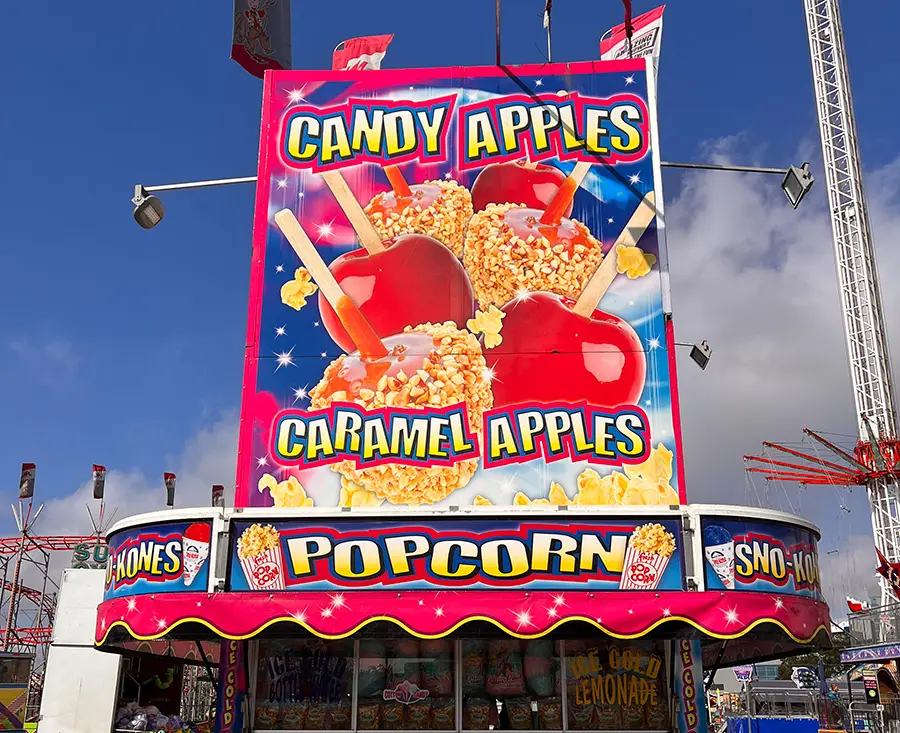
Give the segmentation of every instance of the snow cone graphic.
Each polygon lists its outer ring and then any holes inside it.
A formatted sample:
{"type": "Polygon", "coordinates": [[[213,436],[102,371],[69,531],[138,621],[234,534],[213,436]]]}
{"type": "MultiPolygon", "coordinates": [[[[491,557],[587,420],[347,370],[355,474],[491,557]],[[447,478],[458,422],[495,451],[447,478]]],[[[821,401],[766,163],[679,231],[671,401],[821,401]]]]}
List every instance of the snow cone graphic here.
{"type": "Polygon", "coordinates": [[[719,525],[707,525],[703,531],[703,539],[705,555],[708,563],[722,582],[726,589],[735,589],[734,562],[734,541],[729,532],[719,525]]]}
{"type": "Polygon", "coordinates": [[[279,532],[270,525],[253,524],[244,530],[238,540],[237,554],[243,571],[251,590],[284,590],[285,586],[281,545],[279,532]]]}
{"type": "Polygon", "coordinates": [[[652,590],[657,588],[668,563],[675,550],[675,539],[673,534],[667,531],[663,525],[652,523],[635,527],[628,541],[620,583],[620,589],[652,590]]]}
{"type": "Polygon", "coordinates": [[[183,554],[183,580],[185,586],[190,586],[208,558],[209,554],[211,532],[209,523],[193,523],[185,531],[182,542],[183,554]]]}

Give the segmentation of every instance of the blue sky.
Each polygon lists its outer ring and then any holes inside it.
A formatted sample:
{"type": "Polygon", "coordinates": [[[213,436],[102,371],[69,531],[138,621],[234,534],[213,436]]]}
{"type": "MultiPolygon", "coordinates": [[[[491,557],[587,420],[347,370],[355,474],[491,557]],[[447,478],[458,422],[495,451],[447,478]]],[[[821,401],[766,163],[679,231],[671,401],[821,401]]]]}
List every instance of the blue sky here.
{"type": "MultiPolygon", "coordinates": [[[[165,195],[167,216],[161,227],[147,233],[133,224],[129,201],[133,184],[253,175],[256,167],[261,83],[229,60],[231,3],[168,3],[158,7],[102,0],[90,5],[57,2],[43,21],[24,3],[6,8],[6,63],[0,71],[4,100],[0,124],[3,146],[0,189],[4,284],[0,291],[0,469],[11,498],[21,461],[38,462],[37,488],[42,498],[69,496],[88,478],[91,462],[154,478],[185,454],[197,434],[233,416],[240,398],[253,197],[251,185],[165,195]]],[[[737,162],[781,166],[809,155],[819,180],[814,198],[815,227],[827,226],[810,68],[801,0],[745,3],[678,0],[667,7],[660,75],[660,130],[664,160],[701,160],[723,150],[737,162]]],[[[489,0],[456,0],[455,5],[418,3],[414,13],[373,13],[371,2],[348,0],[338,3],[294,3],[294,67],[327,69],[333,47],[346,36],[394,32],[385,67],[491,64],[494,58],[493,5],[489,0]]],[[[844,18],[864,161],[868,169],[883,169],[897,158],[896,125],[900,102],[883,80],[892,64],[900,7],[894,0],[872,0],[864,4],[844,2],[844,18]]],[[[554,12],[555,61],[596,59],[600,33],[623,18],[619,0],[556,0],[554,12]]],[[[544,59],[541,0],[503,0],[503,56],[506,63],[534,63],[544,59]]],[[[759,442],[733,447],[731,479],[738,485],[723,498],[740,501],[743,489],[738,455],[755,449],[759,442]]],[[[670,202],[693,191],[691,180],[669,171],[664,179],[670,202]]],[[[846,380],[846,358],[838,340],[829,353],[846,380]]],[[[233,457],[220,459],[222,483],[233,476],[233,457]]],[[[773,438],[800,439],[793,423],[773,438]]],[[[752,180],[743,193],[773,184],[768,180],[752,180]]],[[[673,272],[677,271],[678,245],[670,241],[673,272]]],[[[841,415],[841,428],[853,429],[852,413],[841,415]]],[[[853,524],[864,533],[867,523],[862,510],[853,524]]],[[[636,14],[657,3],[635,0],[636,14]]],[[[830,316],[829,329],[839,334],[839,322],[830,316]]],[[[716,496],[708,486],[701,488],[705,500],[716,496]]]]}

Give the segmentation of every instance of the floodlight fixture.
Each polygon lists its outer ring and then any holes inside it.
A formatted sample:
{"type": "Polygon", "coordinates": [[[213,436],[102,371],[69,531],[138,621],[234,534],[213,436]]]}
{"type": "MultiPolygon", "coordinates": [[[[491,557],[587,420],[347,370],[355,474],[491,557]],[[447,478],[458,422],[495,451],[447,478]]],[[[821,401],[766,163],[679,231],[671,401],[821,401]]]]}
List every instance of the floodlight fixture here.
{"type": "Polygon", "coordinates": [[[132,199],[134,206],[133,216],[138,225],[147,230],[154,228],[161,222],[165,214],[164,206],[159,198],[149,193],[141,184],[135,185],[134,195],[132,199]]]}
{"type": "Polygon", "coordinates": [[[698,344],[693,344],[690,353],[690,358],[699,366],[701,370],[705,370],[711,356],[711,348],[705,340],[698,344]]]}
{"type": "Polygon", "coordinates": [[[705,369],[711,357],[711,348],[704,339],[699,344],[675,342],[675,346],[690,347],[690,358],[699,366],[701,370],[705,369]]]}
{"type": "Polygon", "coordinates": [[[790,203],[793,209],[797,209],[800,203],[812,187],[815,179],[809,169],[809,163],[805,161],[801,167],[791,166],[787,171],[781,185],[782,189],[790,203]]]}

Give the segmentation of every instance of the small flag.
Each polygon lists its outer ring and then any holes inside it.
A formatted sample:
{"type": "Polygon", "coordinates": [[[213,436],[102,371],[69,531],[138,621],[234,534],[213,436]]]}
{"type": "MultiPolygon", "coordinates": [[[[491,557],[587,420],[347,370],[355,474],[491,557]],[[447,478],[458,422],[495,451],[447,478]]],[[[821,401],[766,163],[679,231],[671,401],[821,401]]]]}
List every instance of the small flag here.
{"type": "Polygon", "coordinates": [[[34,494],[36,464],[32,463],[23,463],[21,467],[19,495],[19,500],[31,499],[34,494]]]}
{"type": "Polygon", "coordinates": [[[600,60],[615,60],[625,58],[640,58],[652,56],[655,62],[659,58],[661,43],[663,13],[665,5],[638,16],[631,23],[631,36],[628,35],[627,26],[623,24],[613,27],[600,40],[600,60]]]}
{"type": "Polygon", "coordinates": [[[896,597],[900,600],[900,563],[890,563],[876,546],[876,554],[879,561],[879,565],[876,570],[887,582],[890,586],[896,597]]]}
{"type": "Polygon", "coordinates": [[[545,6],[543,20],[543,27],[547,29],[550,25],[550,16],[552,9],[552,0],[545,0],[545,6]]]}
{"type": "Polygon", "coordinates": [[[231,57],[252,75],[261,78],[267,69],[291,69],[291,43],[290,0],[234,0],[234,19],[231,57]]]}
{"type": "Polygon", "coordinates": [[[868,604],[851,597],[847,597],[847,603],[849,611],[853,613],[859,613],[866,609],[868,604]]]}
{"type": "Polygon", "coordinates": [[[224,498],[224,485],[212,485],[212,507],[225,507],[224,498]]]}
{"type": "Polygon", "coordinates": [[[369,36],[354,38],[343,41],[334,49],[332,70],[377,70],[381,68],[381,63],[394,36],[390,35],[369,36]]]}
{"type": "Polygon", "coordinates": [[[176,482],[176,474],[167,472],[164,475],[164,480],[166,491],[166,505],[169,509],[174,507],[175,488],[176,482]]]}
{"type": "Polygon", "coordinates": [[[104,493],[106,474],[106,467],[101,465],[93,464],[92,470],[93,474],[93,499],[103,499],[104,493]]]}

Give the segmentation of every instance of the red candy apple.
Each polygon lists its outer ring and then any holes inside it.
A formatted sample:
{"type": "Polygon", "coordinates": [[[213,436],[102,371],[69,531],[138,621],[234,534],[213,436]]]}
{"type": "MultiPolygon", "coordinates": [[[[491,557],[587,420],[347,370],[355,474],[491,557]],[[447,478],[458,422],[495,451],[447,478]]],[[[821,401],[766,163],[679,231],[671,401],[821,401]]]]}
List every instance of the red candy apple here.
{"type": "MultiPolygon", "coordinates": [[[[343,254],[331,263],[329,268],[346,296],[357,306],[379,336],[383,338],[403,331],[406,326],[453,321],[460,328],[464,328],[467,320],[473,315],[474,297],[470,281],[461,263],[446,247],[433,238],[419,234],[407,234],[384,242],[382,251],[372,254],[363,248],[343,254]]],[[[319,301],[322,322],[335,342],[346,352],[354,352],[357,348],[324,296],[319,301]]]]}
{"type": "Polygon", "coordinates": [[[575,301],[552,293],[534,291],[503,306],[502,344],[485,352],[494,371],[493,388],[495,407],[527,402],[579,402],[584,400],[593,405],[607,407],[636,403],[645,387],[646,362],[641,341],[629,324],[614,315],[596,309],[588,318],[574,312],[575,301]]]}
{"type": "MultiPolygon", "coordinates": [[[[528,207],[542,210],[546,208],[557,192],[566,176],[563,172],[552,166],[515,161],[488,165],[478,175],[472,188],[473,207],[475,212],[484,210],[487,205],[493,203],[501,204],[508,203],[522,204],[528,207]]],[[[569,217],[573,208],[571,199],[562,216],[569,217]]]]}

